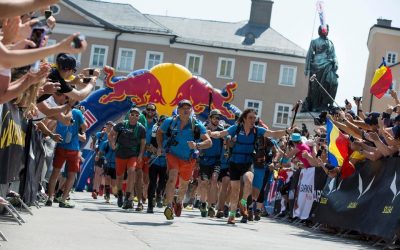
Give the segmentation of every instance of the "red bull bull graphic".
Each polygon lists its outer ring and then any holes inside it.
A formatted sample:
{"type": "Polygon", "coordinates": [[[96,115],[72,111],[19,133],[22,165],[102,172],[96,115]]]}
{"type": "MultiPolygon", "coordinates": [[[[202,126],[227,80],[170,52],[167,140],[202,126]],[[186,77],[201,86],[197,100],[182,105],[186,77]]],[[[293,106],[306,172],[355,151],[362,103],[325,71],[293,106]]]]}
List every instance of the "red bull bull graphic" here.
{"type": "Polygon", "coordinates": [[[106,76],[104,83],[108,87],[114,90],[106,95],[104,95],[100,98],[99,103],[104,104],[111,102],[118,101],[122,101],[129,98],[139,107],[143,106],[150,102],[157,103],[164,105],[166,104],[162,94],[162,87],[158,79],[154,75],[149,72],[144,73],[140,75],[123,79],[113,82],[111,80],[115,75],[115,71],[113,68],[106,66],[104,69],[106,76]]]}
{"type": "Polygon", "coordinates": [[[196,77],[192,77],[181,85],[178,90],[174,99],[170,104],[172,106],[177,106],[179,102],[183,99],[187,99],[191,101],[193,105],[193,109],[196,114],[204,112],[206,108],[211,103],[210,109],[219,109],[224,116],[229,119],[234,119],[235,115],[233,111],[228,109],[224,104],[232,101],[234,96],[233,92],[237,87],[237,83],[233,82],[227,84],[226,89],[227,96],[222,95],[221,91],[213,88],[213,87],[200,79],[196,77]]]}

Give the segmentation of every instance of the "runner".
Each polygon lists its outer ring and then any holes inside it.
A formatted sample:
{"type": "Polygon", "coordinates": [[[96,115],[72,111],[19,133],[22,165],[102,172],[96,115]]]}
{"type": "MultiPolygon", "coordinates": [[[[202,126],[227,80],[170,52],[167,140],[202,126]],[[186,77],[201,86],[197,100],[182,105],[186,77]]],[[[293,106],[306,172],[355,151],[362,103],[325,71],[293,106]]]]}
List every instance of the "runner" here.
{"type": "MultiPolygon", "coordinates": [[[[136,174],[142,175],[142,167],[145,144],[146,129],[138,122],[140,111],[138,108],[131,108],[128,119],[115,125],[109,136],[109,139],[112,147],[115,151],[116,173],[117,178],[118,198],[117,204],[124,209],[129,209],[133,208],[133,192],[136,174]],[[123,202],[122,184],[125,172],[126,170],[128,175],[127,184],[127,189],[125,193],[125,199],[123,202]]],[[[138,190],[139,202],[135,211],[139,211],[143,210],[143,206],[141,202],[142,190],[138,190]]]]}
{"type": "MultiPolygon", "coordinates": [[[[231,138],[229,135],[224,138],[223,149],[221,153],[221,159],[220,157],[221,166],[220,173],[218,177],[219,186],[218,195],[218,210],[216,216],[217,218],[228,217],[229,208],[225,202],[229,200],[231,188],[230,187],[229,164],[230,153],[231,147],[231,138]]],[[[229,127],[229,125],[226,126],[229,127]]]]}
{"type": "Polygon", "coordinates": [[[179,217],[181,214],[182,206],[182,202],[198,156],[198,150],[209,148],[213,144],[207,133],[205,127],[192,116],[192,105],[190,101],[186,100],[181,100],[178,105],[178,114],[177,116],[166,119],[160,128],[157,133],[157,142],[158,146],[157,155],[161,156],[164,149],[166,154],[168,173],[168,180],[166,188],[166,200],[167,206],[164,212],[164,214],[168,220],[172,220],[174,217],[172,209],[172,204],[175,185],[179,174],[179,191],[178,196],[174,205],[174,209],[175,215],[179,217]],[[163,140],[164,134],[169,138],[164,145],[163,140]],[[201,140],[203,142],[197,142],[201,140]]]}
{"type": "MultiPolygon", "coordinates": [[[[217,200],[217,183],[218,177],[220,170],[220,162],[221,154],[223,143],[223,139],[212,139],[212,147],[202,150],[200,154],[199,168],[200,182],[199,190],[201,206],[200,207],[201,216],[204,217],[215,217],[215,207],[217,200]]],[[[213,109],[209,115],[209,119],[207,124],[206,129],[210,131],[222,131],[223,129],[219,124],[221,117],[221,112],[217,109],[213,109]]]]}
{"type": "MultiPolygon", "coordinates": [[[[150,180],[148,188],[148,204],[147,213],[154,213],[153,208],[157,203],[157,207],[162,207],[162,199],[167,179],[167,166],[165,156],[165,154],[158,156],[156,155],[158,147],[156,137],[157,132],[164,121],[167,117],[162,115],[157,123],[153,127],[151,135],[150,145],[148,147],[148,152],[152,153],[150,160],[149,178],[150,180]]],[[[166,142],[166,140],[163,141],[166,142]]]]}
{"type": "Polygon", "coordinates": [[[230,159],[230,165],[229,170],[231,181],[230,211],[229,213],[228,224],[235,224],[235,217],[237,205],[240,198],[240,206],[242,218],[241,223],[247,223],[248,218],[247,203],[247,199],[251,192],[251,187],[254,175],[254,171],[252,165],[254,158],[255,145],[257,136],[272,137],[279,137],[291,132],[290,129],[276,131],[268,130],[262,127],[255,126],[255,122],[257,117],[257,112],[253,109],[245,109],[236,124],[223,131],[210,132],[212,138],[220,138],[229,135],[232,137],[235,143],[233,147],[230,159]],[[242,197],[239,198],[240,186],[240,181],[242,177],[244,184],[242,197]]]}

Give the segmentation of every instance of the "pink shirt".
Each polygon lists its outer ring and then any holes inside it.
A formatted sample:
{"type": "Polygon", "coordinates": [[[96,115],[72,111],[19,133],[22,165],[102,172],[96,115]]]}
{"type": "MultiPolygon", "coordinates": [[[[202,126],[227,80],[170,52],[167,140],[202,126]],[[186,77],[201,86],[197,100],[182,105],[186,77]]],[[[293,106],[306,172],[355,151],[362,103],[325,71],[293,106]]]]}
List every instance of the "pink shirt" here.
{"type": "Polygon", "coordinates": [[[300,143],[302,144],[297,144],[296,147],[299,151],[296,155],[296,158],[303,163],[304,168],[307,168],[311,167],[311,166],[307,159],[305,159],[302,155],[303,152],[305,151],[309,153],[311,153],[311,151],[310,147],[306,144],[304,143],[300,143]]]}

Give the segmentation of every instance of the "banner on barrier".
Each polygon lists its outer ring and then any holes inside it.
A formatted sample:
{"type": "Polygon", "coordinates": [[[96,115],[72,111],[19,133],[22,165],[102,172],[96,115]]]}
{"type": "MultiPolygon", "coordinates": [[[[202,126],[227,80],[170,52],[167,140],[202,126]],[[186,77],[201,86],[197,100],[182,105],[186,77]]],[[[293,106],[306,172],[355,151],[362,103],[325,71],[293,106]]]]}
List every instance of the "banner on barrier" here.
{"type": "Polygon", "coordinates": [[[400,201],[400,170],[398,167],[400,164],[400,157],[383,159],[375,162],[369,161],[358,164],[355,174],[343,180],[338,178],[328,180],[324,189],[320,200],[315,212],[315,221],[321,223],[346,229],[355,230],[367,234],[380,236],[386,238],[392,238],[399,227],[400,201]]]}

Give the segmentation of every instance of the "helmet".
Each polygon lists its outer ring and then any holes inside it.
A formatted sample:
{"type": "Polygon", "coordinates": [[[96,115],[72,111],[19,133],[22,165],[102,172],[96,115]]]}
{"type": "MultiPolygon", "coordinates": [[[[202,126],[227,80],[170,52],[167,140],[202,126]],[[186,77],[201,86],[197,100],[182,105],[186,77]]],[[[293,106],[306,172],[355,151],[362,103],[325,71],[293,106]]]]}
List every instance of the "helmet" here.
{"type": "Polygon", "coordinates": [[[215,109],[214,109],[210,111],[209,116],[210,117],[214,115],[218,115],[220,116],[223,114],[219,111],[221,110],[215,109]]]}

